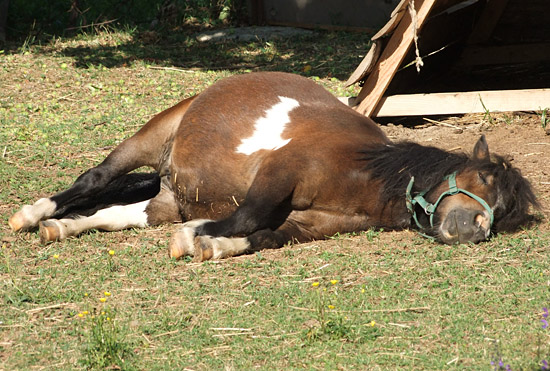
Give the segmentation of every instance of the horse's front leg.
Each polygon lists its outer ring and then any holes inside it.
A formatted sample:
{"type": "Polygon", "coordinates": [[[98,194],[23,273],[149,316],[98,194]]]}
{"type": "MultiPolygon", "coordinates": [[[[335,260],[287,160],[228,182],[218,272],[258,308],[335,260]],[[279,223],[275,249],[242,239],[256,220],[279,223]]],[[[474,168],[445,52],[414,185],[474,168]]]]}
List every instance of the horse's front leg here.
{"type": "Polygon", "coordinates": [[[193,225],[209,222],[204,220],[196,220],[188,223],[173,235],[170,245],[170,255],[175,258],[183,256],[192,256],[194,262],[200,262],[213,259],[216,260],[240,255],[253,253],[266,249],[274,249],[279,248],[291,241],[302,242],[311,240],[312,236],[305,230],[290,221],[286,222],[276,230],[264,229],[257,231],[246,237],[215,237],[207,235],[194,235],[193,225]]]}
{"type": "Polygon", "coordinates": [[[170,245],[170,256],[177,258],[184,255],[193,255],[199,260],[205,260],[211,258],[220,258],[228,255],[222,251],[233,251],[229,256],[238,255],[247,249],[248,241],[245,237],[261,230],[276,230],[284,223],[293,208],[292,201],[297,182],[282,165],[276,163],[276,166],[264,167],[258,173],[248,192],[242,205],[229,217],[218,221],[206,220],[194,220],[184,224],[173,236],[170,245]]]}
{"type": "Polygon", "coordinates": [[[230,256],[239,255],[245,252],[250,245],[246,237],[260,230],[275,229],[283,223],[291,209],[288,201],[283,200],[277,205],[274,199],[264,199],[264,203],[254,203],[261,206],[253,206],[245,202],[228,218],[217,221],[198,219],[183,224],[172,236],[169,248],[170,256],[176,258],[186,255],[194,256],[195,260],[200,261],[212,259],[218,259],[230,256]]]}

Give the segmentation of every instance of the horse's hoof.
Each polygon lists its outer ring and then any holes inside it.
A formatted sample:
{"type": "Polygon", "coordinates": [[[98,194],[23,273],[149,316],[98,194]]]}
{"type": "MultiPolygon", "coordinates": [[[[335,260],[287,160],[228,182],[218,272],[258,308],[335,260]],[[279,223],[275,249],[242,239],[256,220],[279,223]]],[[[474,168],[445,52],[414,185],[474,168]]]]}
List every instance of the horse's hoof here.
{"type": "Polygon", "coordinates": [[[17,232],[29,227],[30,227],[28,221],[25,217],[23,213],[20,211],[11,216],[8,221],[8,223],[13,232],[17,232]]]}
{"type": "Polygon", "coordinates": [[[169,257],[177,259],[187,255],[193,256],[195,251],[194,244],[195,233],[193,229],[185,227],[183,227],[173,234],[170,241],[169,246],[169,257]]]}
{"type": "Polygon", "coordinates": [[[213,255],[213,250],[214,250],[212,242],[213,238],[208,236],[197,236],[194,241],[194,253],[193,262],[203,262],[212,259],[213,255]]]}
{"type": "Polygon", "coordinates": [[[47,220],[39,222],[39,232],[40,240],[42,244],[48,244],[46,243],[57,241],[62,239],[62,232],[60,226],[53,220],[47,220]]]}

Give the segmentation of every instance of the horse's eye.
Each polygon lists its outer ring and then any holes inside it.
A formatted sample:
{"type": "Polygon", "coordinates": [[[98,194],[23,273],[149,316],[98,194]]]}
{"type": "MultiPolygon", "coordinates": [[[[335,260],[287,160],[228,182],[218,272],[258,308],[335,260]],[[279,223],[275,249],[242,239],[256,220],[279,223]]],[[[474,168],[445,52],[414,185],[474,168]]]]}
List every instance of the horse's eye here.
{"type": "Polygon", "coordinates": [[[487,178],[486,175],[481,172],[478,172],[478,176],[480,180],[484,185],[488,185],[489,183],[487,178]]]}

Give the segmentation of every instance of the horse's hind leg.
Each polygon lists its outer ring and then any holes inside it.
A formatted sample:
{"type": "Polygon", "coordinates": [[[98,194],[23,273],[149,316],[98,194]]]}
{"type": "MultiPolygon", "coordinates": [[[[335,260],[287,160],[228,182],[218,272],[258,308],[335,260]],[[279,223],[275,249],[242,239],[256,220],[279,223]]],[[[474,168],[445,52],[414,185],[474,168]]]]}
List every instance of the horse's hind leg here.
{"type": "Polygon", "coordinates": [[[160,179],[157,173],[140,174],[136,173],[131,174],[126,174],[117,178],[106,187],[98,192],[90,195],[82,194],[71,203],[68,203],[59,208],[55,200],[55,195],[51,198],[43,198],[39,200],[33,205],[26,205],[9,219],[9,223],[12,229],[16,231],[22,229],[37,226],[40,220],[48,218],[62,218],[69,214],[88,215],[100,209],[107,207],[116,203],[123,204],[133,203],[152,198],[159,192],[160,186],[160,179]]]}
{"type": "Polygon", "coordinates": [[[81,199],[92,197],[106,187],[114,180],[141,166],[151,166],[161,173],[165,170],[161,166],[167,163],[167,157],[170,152],[170,146],[174,133],[193,98],[189,98],[177,105],[158,114],[133,136],[127,139],[111,152],[102,163],[80,175],[70,188],[49,198],[42,198],[32,205],[26,205],[9,219],[9,226],[15,231],[30,229],[36,227],[39,221],[49,218],[57,214],[62,214],[67,210],[81,203],[81,199]]]}
{"type": "Polygon", "coordinates": [[[160,191],[153,198],[134,203],[129,204],[109,206],[98,210],[90,216],[81,216],[77,214],[73,214],[71,218],[57,219],[48,219],[39,223],[40,235],[41,242],[45,243],[58,240],[62,240],[68,237],[78,235],[85,231],[92,229],[98,229],[108,231],[114,231],[131,228],[143,228],[148,226],[157,225],[168,222],[181,222],[181,218],[174,194],[169,188],[161,187],[160,191]]]}

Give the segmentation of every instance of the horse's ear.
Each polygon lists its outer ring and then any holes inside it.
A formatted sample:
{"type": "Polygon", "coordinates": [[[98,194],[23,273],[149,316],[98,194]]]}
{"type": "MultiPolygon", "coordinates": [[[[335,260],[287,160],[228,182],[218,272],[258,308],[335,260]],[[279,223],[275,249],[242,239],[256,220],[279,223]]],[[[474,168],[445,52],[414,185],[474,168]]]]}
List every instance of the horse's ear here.
{"type": "Polygon", "coordinates": [[[474,159],[481,160],[489,160],[490,158],[489,150],[485,135],[482,135],[475,145],[474,147],[473,154],[474,159]]]}

